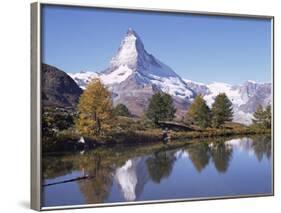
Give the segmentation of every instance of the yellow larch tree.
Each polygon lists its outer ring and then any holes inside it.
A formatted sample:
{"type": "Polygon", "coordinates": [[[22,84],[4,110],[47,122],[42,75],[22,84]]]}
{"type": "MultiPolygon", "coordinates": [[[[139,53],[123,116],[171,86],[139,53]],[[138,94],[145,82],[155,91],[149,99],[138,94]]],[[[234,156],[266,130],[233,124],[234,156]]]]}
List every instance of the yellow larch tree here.
{"type": "Polygon", "coordinates": [[[87,136],[97,136],[104,135],[111,130],[114,124],[113,119],[114,121],[113,106],[111,98],[110,93],[102,83],[100,80],[95,78],[91,80],[91,81],[86,87],[79,100],[78,107],[78,112],[79,114],[75,124],[76,128],[80,134],[87,136]]]}

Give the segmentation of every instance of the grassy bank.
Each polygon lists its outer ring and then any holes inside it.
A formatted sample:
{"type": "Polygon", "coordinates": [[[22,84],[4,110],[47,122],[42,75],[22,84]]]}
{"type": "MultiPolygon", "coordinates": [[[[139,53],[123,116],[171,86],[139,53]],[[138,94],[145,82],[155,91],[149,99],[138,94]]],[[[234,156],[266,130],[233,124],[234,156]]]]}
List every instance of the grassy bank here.
{"type": "MultiPolygon", "coordinates": [[[[111,146],[117,144],[134,144],[157,143],[162,143],[162,129],[152,129],[150,130],[121,131],[119,132],[111,133],[110,135],[97,137],[84,137],[88,145],[89,143],[89,148],[94,148],[100,146],[111,146]]],[[[220,137],[245,136],[255,135],[262,134],[270,134],[272,130],[268,129],[258,129],[246,128],[228,129],[224,128],[222,129],[209,129],[193,131],[170,131],[171,141],[200,139],[204,139],[206,138],[210,139],[220,137]]],[[[44,152],[62,151],[66,151],[78,149],[77,142],[80,138],[80,135],[77,134],[70,130],[66,130],[68,131],[63,131],[54,136],[55,137],[44,138],[43,143],[43,148],[44,152]]]]}
{"type": "Polygon", "coordinates": [[[232,136],[247,135],[266,134],[270,134],[271,132],[271,130],[267,129],[256,129],[246,128],[244,129],[234,129],[236,130],[230,129],[211,129],[203,131],[197,132],[199,131],[183,132],[176,132],[171,135],[173,135],[172,138],[177,140],[178,139],[186,139],[203,138],[207,138],[218,137],[223,136],[221,137],[232,136]]]}

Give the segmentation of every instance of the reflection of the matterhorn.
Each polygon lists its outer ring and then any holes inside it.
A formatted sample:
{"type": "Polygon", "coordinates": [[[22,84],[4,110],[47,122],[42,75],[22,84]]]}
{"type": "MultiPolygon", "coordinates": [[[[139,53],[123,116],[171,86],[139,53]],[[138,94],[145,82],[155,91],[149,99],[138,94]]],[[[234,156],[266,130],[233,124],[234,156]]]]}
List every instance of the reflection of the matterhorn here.
{"type": "Polygon", "coordinates": [[[142,192],[146,183],[149,181],[153,181],[155,183],[159,184],[163,178],[167,178],[171,173],[174,162],[183,155],[186,153],[184,152],[167,151],[169,152],[155,152],[154,155],[142,157],[138,157],[127,160],[124,165],[120,167],[116,170],[114,178],[117,184],[118,185],[123,196],[126,201],[133,201],[138,199],[142,192]]]}
{"type": "Polygon", "coordinates": [[[137,157],[132,159],[127,160],[125,164],[121,167],[117,169],[114,177],[116,181],[119,186],[125,200],[128,201],[132,201],[136,200],[138,196],[142,193],[144,186],[147,182],[149,179],[149,177],[145,162],[146,158],[137,157]]]}

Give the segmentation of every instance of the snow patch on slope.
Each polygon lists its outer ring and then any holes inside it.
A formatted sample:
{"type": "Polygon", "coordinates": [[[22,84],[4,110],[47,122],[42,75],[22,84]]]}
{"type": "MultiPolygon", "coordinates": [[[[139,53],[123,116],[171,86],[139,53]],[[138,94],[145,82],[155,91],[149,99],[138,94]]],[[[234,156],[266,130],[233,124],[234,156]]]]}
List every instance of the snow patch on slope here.
{"type": "Polygon", "coordinates": [[[235,89],[232,85],[224,83],[214,82],[216,83],[214,83],[207,85],[208,89],[210,90],[210,94],[205,96],[204,97],[204,98],[210,108],[213,103],[215,98],[219,93],[225,93],[233,104],[239,106],[243,104],[244,103],[242,99],[238,89],[235,89]]]}
{"type": "Polygon", "coordinates": [[[199,82],[188,79],[184,79],[184,80],[186,83],[190,83],[201,86],[205,86],[206,84],[199,82]]]}
{"type": "Polygon", "coordinates": [[[108,74],[101,74],[93,72],[88,71],[84,71],[76,73],[68,73],[69,76],[77,83],[80,88],[85,89],[86,85],[93,79],[95,78],[99,78],[105,85],[117,84],[122,82],[128,78],[133,72],[127,65],[120,65],[115,71],[108,74]]]}
{"type": "Polygon", "coordinates": [[[247,113],[242,111],[235,108],[234,107],[234,112],[233,121],[240,123],[247,124],[245,125],[250,125],[252,123],[253,115],[252,113],[247,113]]]}
{"type": "Polygon", "coordinates": [[[100,74],[100,76],[99,76],[102,82],[106,85],[117,84],[122,82],[126,80],[133,72],[132,68],[131,70],[127,65],[120,65],[117,69],[112,72],[108,74],[100,74]]]}
{"type": "Polygon", "coordinates": [[[162,78],[158,76],[155,76],[151,75],[151,82],[159,87],[162,91],[167,93],[171,95],[171,96],[175,96],[183,99],[186,98],[190,98],[194,95],[193,91],[191,91],[182,80],[176,77],[162,78]]]}
{"type": "Polygon", "coordinates": [[[99,77],[98,73],[89,71],[81,71],[77,73],[67,73],[77,84],[81,89],[85,89],[86,85],[94,78],[98,78],[99,77]]]}

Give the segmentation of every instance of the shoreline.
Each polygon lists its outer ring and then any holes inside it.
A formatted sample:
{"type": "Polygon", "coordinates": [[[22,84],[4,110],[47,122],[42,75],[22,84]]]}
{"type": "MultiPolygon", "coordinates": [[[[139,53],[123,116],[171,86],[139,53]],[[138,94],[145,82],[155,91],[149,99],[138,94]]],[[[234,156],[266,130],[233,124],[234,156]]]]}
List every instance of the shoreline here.
{"type": "MultiPolygon", "coordinates": [[[[114,134],[109,137],[99,139],[91,137],[84,137],[86,142],[87,147],[86,150],[94,149],[100,147],[111,147],[117,145],[137,145],[139,146],[147,144],[163,144],[162,137],[162,131],[158,129],[157,130],[145,131],[121,132],[114,134]]],[[[170,140],[169,145],[173,144],[173,140],[177,142],[185,140],[190,140],[182,143],[187,145],[193,143],[192,141],[199,141],[208,139],[231,138],[238,136],[243,136],[248,137],[258,135],[271,135],[271,129],[262,130],[244,129],[239,130],[219,129],[214,130],[196,131],[192,131],[188,132],[178,131],[179,132],[172,131],[170,140]]],[[[85,150],[85,145],[79,144],[78,141],[81,137],[77,135],[72,135],[64,134],[52,139],[48,138],[48,141],[44,141],[42,146],[43,154],[55,153],[72,152],[85,150]]]]}

